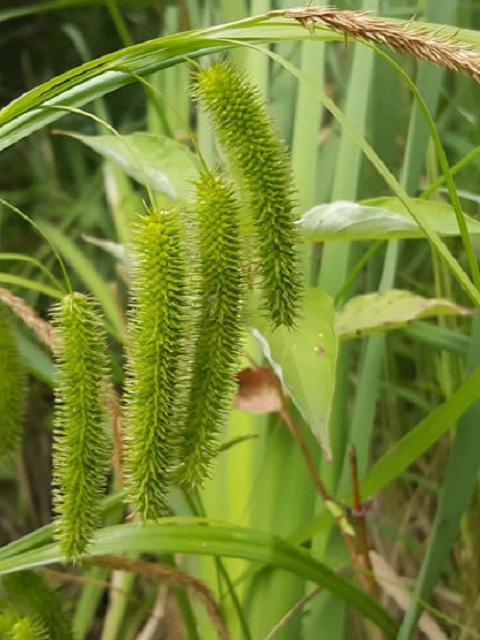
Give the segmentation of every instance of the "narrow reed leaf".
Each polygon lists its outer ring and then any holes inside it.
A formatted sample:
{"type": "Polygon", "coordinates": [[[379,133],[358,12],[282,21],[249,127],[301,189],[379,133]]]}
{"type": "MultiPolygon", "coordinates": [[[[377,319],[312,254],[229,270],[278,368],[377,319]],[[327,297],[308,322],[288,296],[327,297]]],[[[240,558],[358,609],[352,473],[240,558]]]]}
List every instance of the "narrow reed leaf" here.
{"type": "Polygon", "coordinates": [[[277,136],[259,92],[240,71],[227,62],[222,62],[200,71],[197,76],[195,94],[204,105],[214,124],[219,141],[233,174],[239,183],[239,190],[246,195],[255,231],[261,282],[266,307],[274,327],[282,325],[292,327],[295,323],[302,290],[302,281],[297,244],[297,230],[294,217],[293,176],[284,146],[277,136]]]}
{"type": "Polygon", "coordinates": [[[57,513],[56,530],[62,552],[67,560],[75,560],[84,554],[99,520],[99,503],[105,483],[109,449],[103,426],[104,413],[101,389],[106,370],[107,352],[105,334],[98,316],[97,306],[91,298],[78,293],[66,295],[53,309],[53,322],[56,332],[57,347],[55,352],[58,367],[59,383],[55,391],[56,411],[54,423],[54,454],[53,458],[54,504],[57,513]]]}
{"type": "Polygon", "coordinates": [[[161,516],[167,511],[167,492],[169,479],[176,452],[177,401],[181,382],[181,369],[184,352],[186,275],[186,264],[183,233],[178,212],[156,211],[140,218],[133,233],[132,244],[134,265],[131,275],[131,298],[128,333],[128,355],[126,391],[126,486],[129,497],[140,517],[144,520],[161,516]]]}
{"type": "MultiPolygon", "coordinates": [[[[279,568],[319,585],[350,605],[378,626],[390,640],[396,638],[397,623],[378,601],[355,584],[350,577],[344,577],[302,547],[294,545],[271,533],[223,523],[219,525],[210,520],[179,517],[160,524],[149,524],[143,528],[133,524],[124,524],[102,528],[96,533],[92,548],[92,555],[110,555],[127,551],[133,554],[190,554],[226,558],[240,558],[255,563],[279,568]]],[[[48,544],[18,552],[0,561],[0,574],[14,570],[58,562],[60,553],[57,545],[48,544]]]]}
{"type": "Polygon", "coordinates": [[[10,324],[10,310],[0,301],[0,461],[10,460],[21,449],[23,429],[23,418],[26,383],[26,376],[22,360],[10,324]]]}
{"type": "Polygon", "coordinates": [[[46,640],[71,640],[73,636],[70,621],[62,601],[57,593],[38,572],[28,570],[12,573],[1,577],[1,588],[12,605],[12,611],[17,619],[12,628],[15,633],[4,637],[21,640],[25,639],[46,640]]]}
{"type": "Polygon", "coordinates": [[[242,267],[240,253],[240,207],[232,187],[218,175],[205,173],[197,183],[196,211],[198,226],[198,247],[200,259],[201,281],[199,299],[199,333],[195,350],[189,399],[187,405],[187,413],[182,442],[178,480],[189,487],[202,483],[208,474],[211,461],[218,451],[217,436],[232,405],[236,387],[235,373],[239,364],[241,329],[240,319],[242,288],[242,267]]]}

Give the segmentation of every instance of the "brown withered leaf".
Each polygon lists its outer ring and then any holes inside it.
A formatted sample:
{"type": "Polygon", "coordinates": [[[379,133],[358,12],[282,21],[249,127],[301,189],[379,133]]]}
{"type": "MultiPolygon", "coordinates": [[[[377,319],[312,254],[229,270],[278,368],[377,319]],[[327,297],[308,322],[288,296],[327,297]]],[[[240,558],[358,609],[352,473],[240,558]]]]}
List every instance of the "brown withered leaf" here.
{"type": "Polygon", "coordinates": [[[273,377],[273,375],[268,368],[257,367],[255,368],[247,368],[241,371],[237,374],[238,386],[238,390],[234,405],[236,409],[252,413],[262,413],[281,412],[283,405],[282,393],[279,384],[273,377]]]}

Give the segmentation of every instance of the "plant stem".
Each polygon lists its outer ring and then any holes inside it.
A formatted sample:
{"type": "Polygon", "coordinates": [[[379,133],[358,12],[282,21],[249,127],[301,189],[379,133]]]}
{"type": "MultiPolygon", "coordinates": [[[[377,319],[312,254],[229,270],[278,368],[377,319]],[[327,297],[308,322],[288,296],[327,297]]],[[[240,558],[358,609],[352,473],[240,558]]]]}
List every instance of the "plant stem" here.
{"type": "MultiPolygon", "coordinates": [[[[334,501],[317,473],[313,459],[303,438],[300,431],[294,421],[288,410],[284,404],[280,414],[288,427],[292,436],[299,445],[307,466],[309,473],[320,496],[328,507],[329,504],[333,505],[334,501]]],[[[361,576],[363,573],[363,566],[360,564],[354,542],[350,534],[346,532],[342,520],[341,514],[336,514],[330,509],[338,526],[346,547],[349,553],[353,565],[361,570],[361,576]]]]}
{"type": "Polygon", "coordinates": [[[358,477],[358,469],[356,451],[355,447],[351,445],[349,452],[351,470],[353,501],[353,507],[352,514],[355,522],[358,539],[362,555],[365,574],[365,580],[367,584],[368,590],[375,598],[379,599],[379,591],[369,553],[367,529],[365,517],[365,509],[361,501],[358,477]]]}

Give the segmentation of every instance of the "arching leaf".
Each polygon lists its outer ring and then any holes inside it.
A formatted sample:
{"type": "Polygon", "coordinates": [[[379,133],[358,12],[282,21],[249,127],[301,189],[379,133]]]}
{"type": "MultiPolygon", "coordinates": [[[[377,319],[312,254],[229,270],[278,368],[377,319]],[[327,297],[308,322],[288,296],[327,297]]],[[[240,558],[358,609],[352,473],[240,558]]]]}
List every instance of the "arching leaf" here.
{"type": "MultiPolygon", "coordinates": [[[[301,233],[305,242],[384,240],[399,238],[424,238],[425,236],[399,199],[393,198],[380,198],[359,203],[347,201],[338,201],[313,207],[303,215],[300,221],[301,233]]],[[[419,199],[409,199],[409,205],[414,212],[418,212],[440,236],[456,236],[460,235],[453,207],[446,204],[419,199]]],[[[480,234],[480,222],[465,215],[468,230],[472,234],[480,234]]]]}
{"type": "Polygon", "coordinates": [[[139,132],[133,134],[122,136],[109,135],[91,136],[69,133],[68,135],[79,140],[107,159],[114,161],[131,177],[140,183],[166,195],[171,200],[186,199],[190,190],[190,183],[196,179],[198,172],[198,159],[185,145],[163,135],[139,132]]]}

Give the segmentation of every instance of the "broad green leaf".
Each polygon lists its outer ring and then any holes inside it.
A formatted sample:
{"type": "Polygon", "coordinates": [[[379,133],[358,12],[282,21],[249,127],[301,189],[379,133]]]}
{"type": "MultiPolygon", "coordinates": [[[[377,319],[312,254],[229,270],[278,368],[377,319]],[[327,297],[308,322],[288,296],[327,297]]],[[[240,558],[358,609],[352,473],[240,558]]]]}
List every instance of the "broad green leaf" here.
{"type": "Polygon", "coordinates": [[[94,136],[89,136],[66,132],[70,136],[81,141],[105,158],[113,161],[117,164],[131,177],[140,183],[166,195],[171,200],[184,199],[188,196],[191,182],[196,179],[199,169],[198,158],[184,145],[162,135],[141,132],[123,136],[108,135],[94,136]]]}
{"type": "MultiPolygon", "coordinates": [[[[305,213],[300,220],[301,232],[305,242],[383,240],[398,238],[426,238],[401,201],[397,197],[368,200],[360,203],[345,201],[339,201],[314,207],[305,213]]],[[[456,236],[460,235],[453,207],[446,204],[419,199],[409,199],[408,203],[414,213],[420,215],[440,236],[456,236]]],[[[465,215],[468,231],[472,234],[480,234],[480,223],[465,215]]]]}
{"type": "Polygon", "coordinates": [[[286,389],[320,444],[327,457],[331,458],[329,435],[329,420],[334,389],[337,352],[337,338],[334,331],[334,308],[332,299],[323,290],[307,289],[296,330],[289,330],[282,327],[274,331],[270,329],[268,321],[260,312],[253,314],[248,320],[252,334],[258,341],[266,358],[277,376],[286,389]]]}
{"type": "MultiPolygon", "coordinates": [[[[231,526],[210,526],[191,524],[191,519],[185,518],[185,524],[179,526],[182,518],[175,518],[176,524],[171,524],[172,519],[165,519],[169,524],[154,524],[140,527],[136,524],[125,524],[105,528],[97,532],[90,546],[90,555],[121,554],[127,549],[131,553],[151,553],[156,554],[175,553],[240,558],[251,561],[276,566],[317,584],[336,595],[356,609],[382,629],[388,638],[394,638],[397,624],[376,600],[312,556],[309,552],[269,533],[231,526]]],[[[0,560],[0,574],[61,562],[62,557],[57,544],[51,544],[0,560]]]]}
{"type": "Polygon", "coordinates": [[[403,326],[412,321],[436,316],[453,315],[471,315],[473,310],[462,307],[446,299],[436,298],[427,298],[402,290],[388,290],[384,292],[378,292],[357,296],[349,300],[345,306],[337,312],[335,319],[335,329],[338,336],[343,339],[347,339],[389,331],[403,326]]]}

